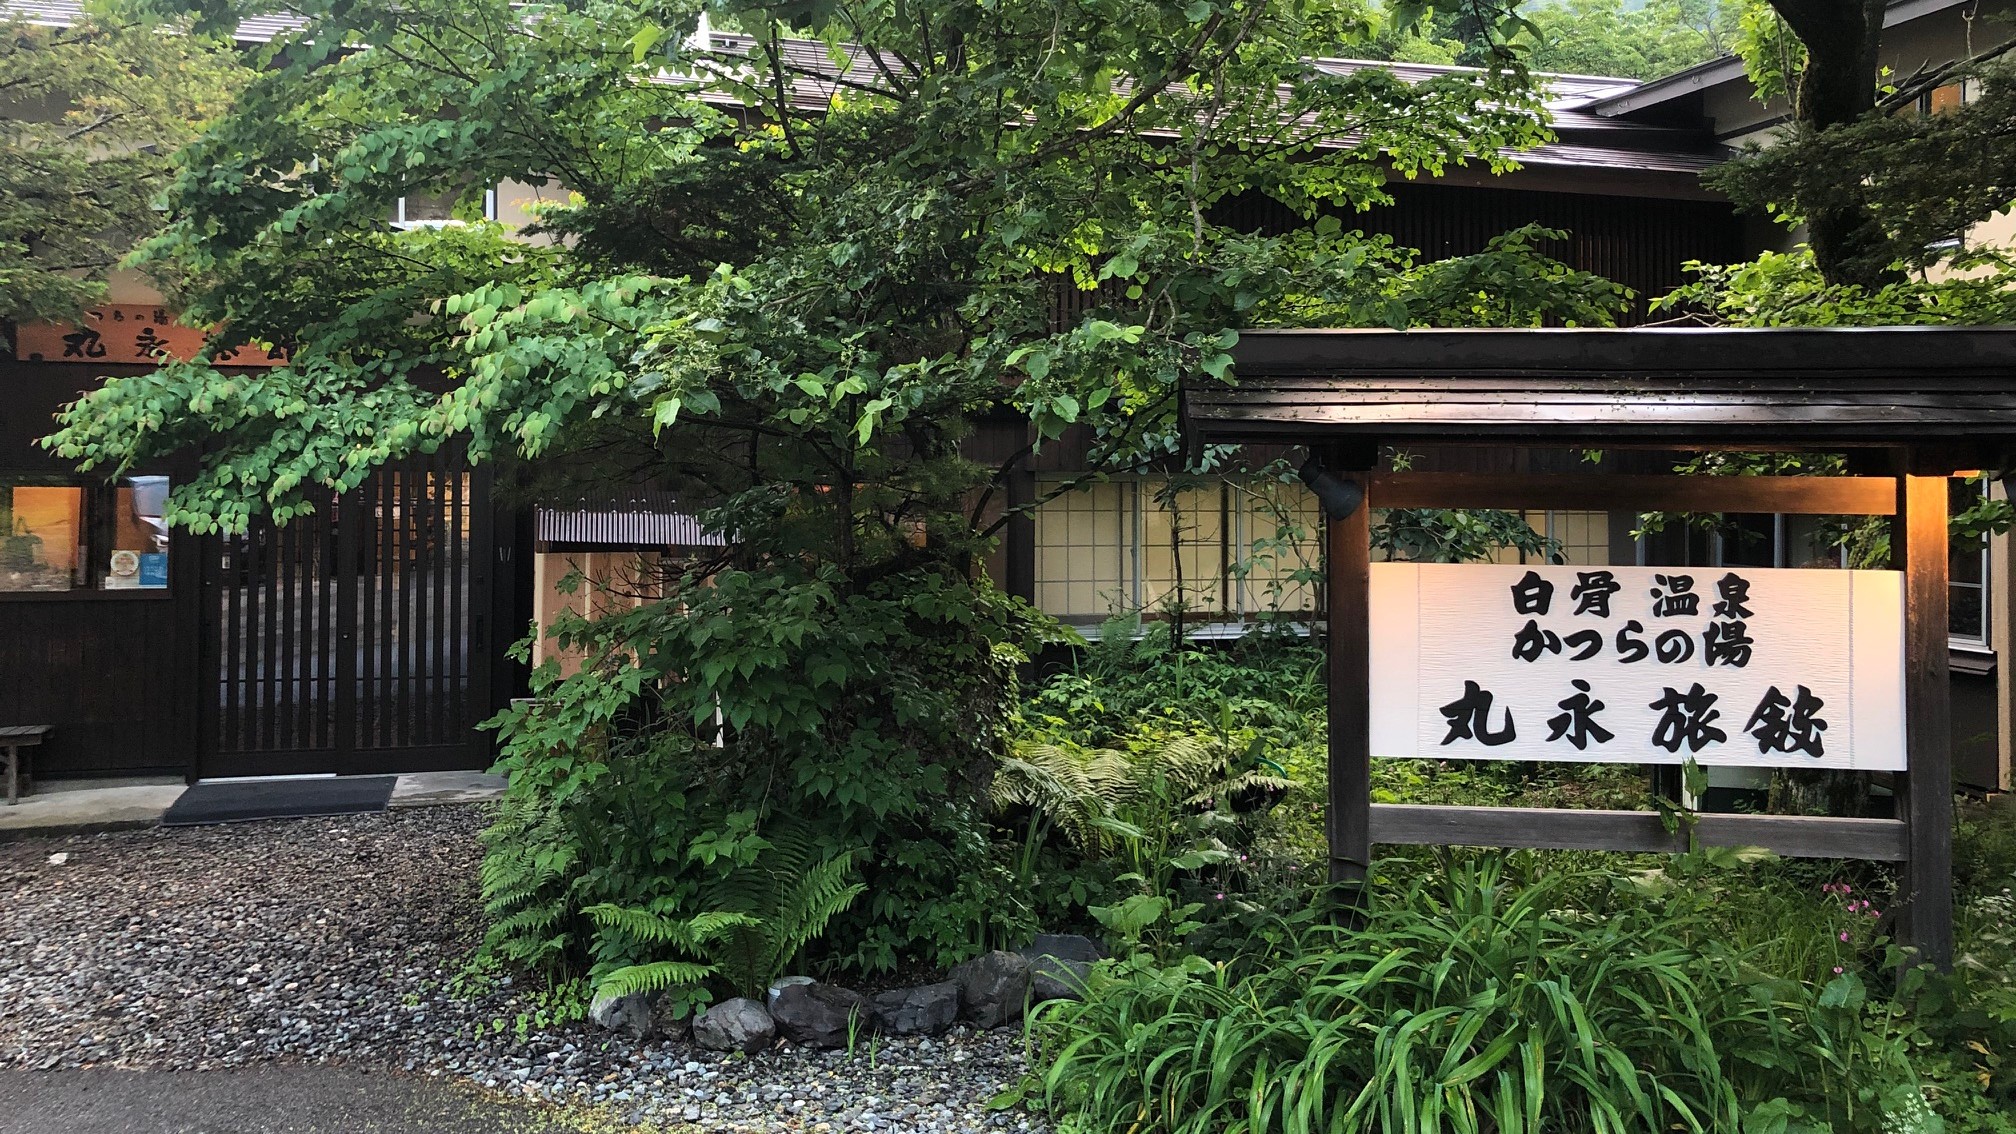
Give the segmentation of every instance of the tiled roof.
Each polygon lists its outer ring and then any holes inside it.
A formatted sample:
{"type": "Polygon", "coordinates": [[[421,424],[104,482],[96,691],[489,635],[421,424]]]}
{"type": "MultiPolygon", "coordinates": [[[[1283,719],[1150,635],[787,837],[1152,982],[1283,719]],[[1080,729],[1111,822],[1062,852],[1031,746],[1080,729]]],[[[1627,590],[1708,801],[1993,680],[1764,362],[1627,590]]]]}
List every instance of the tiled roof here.
{"type": "Polygon", "coordinates": [[[717,534],[707,532],[693,515],[682,510],[680,503],[671,493],[640,491],[621,497],[586,498],[570,502],[549,502],[537,508],[536,539],[543,543],[560,543],[612,547],[725,547],[725,541],[717,534]]]}

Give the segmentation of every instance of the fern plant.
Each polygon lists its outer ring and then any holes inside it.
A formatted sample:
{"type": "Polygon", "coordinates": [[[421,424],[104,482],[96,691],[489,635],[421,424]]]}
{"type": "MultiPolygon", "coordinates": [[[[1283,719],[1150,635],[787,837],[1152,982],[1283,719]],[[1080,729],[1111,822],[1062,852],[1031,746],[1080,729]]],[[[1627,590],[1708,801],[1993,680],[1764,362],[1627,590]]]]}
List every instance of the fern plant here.
{"type": "Polygon", "coordinates": [[[1167,823],[1178,810],[1210,807],[1246,792],[1289,789],[1293,783],[1266,764],[1236,769],[1227,748],[1206,735],[1182,734],[1150,738],[1130,752],[1069,744],[1021,744],[999,766],[990,791],[996,810],[1030,809],[1025,853],[1053,829],[1079,850],[1094,854],[1108,852],[1119,838],[1137,837],[1144,823],[1167,823]]]}
{"type": "MultiPolygon", "coordinates": [[[[645,910],[604,903],[589,907],[584,912],[600,927],[650,951],[671,948],[692,955],[703,955],[711,942],[732,925],[748,920],[744,915],[715,912],[679,919],[645,910]]],[[[704,983],[718,971],[714,964],[682,959],[659,959],[618,967],[606,973],[596,985],[597,997],[670,992],[674,1001],[673,1015],[681,1019],[706,1003],[704,983]]]]}
{"type": "Polygon", "coordinates": [[[749,863],[731,863],[726,871],[701,887],[696,902],[708,911],[684,918],[648,909],[599,904],[584,911],[604,930],[630,944],[632,954],[653,955],[669,950],[683,956],[619,965],[597,976],[599,995],[673,990],[683,1006],[696,1006],[706,999],[702,987],[711,979],[746,997],[761,998],[767,986],[784,973],[793,959],[866,889],[860,882],[850,882],[860,852],[827,853],[805,825],[790,823],[760,840],[761,848],[749,863]]]}
{"type": "Polygon", "coordinates": [[[1238,822],[1223,805],[1244,792],[1286,790],[1292,783],[1265,766],[1237,768],[1229,747],[1214,737],[1192,734],[1146,735],[1129,751],[1064,744],[1024,744],[1003,762],[991,789],[997,809],[1027,808],[1028,816],[1017,874],[1025,887],[1034,884],[1038,855],[1052,829],[1084,855],[1117,857],[1122,870],[1111,882],[1122,889],[1111,905],[1087,907],[1122,948],[1165,949],[1196,927],[1189,920],[1201,906],[1179,902],[1173,895],[1179,875],[1229,863],[1234,856],[1225,839],[1237,837],[1238,822]]]}
{"type": "Polygon", "coordinates": [[[581,843],[573,838],[557,808],[532,793],[507,793],[500,803],[494,823],[481,834],[486,850],[478,877],[488,926],[483,953],[514,967],[558,975],[565,971],[569,957],[569,892],[576,873],[581,843]]]}

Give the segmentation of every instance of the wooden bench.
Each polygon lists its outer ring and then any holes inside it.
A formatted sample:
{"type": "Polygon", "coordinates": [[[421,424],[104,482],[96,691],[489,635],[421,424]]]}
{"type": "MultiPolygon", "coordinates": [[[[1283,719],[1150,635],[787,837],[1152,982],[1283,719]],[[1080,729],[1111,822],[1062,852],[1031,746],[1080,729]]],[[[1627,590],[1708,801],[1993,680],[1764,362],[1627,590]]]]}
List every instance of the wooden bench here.
{"type": "Polygon", "coordinates": [[[23,750],[40,745],[53,731],[53,725],[21,725],[17,726],[0,726],[0,746],[5,752],[5,771],[7,779],[7,804],[11,806],[17,803],[20,795],[29,793],[32,789],[32,777],[28,764],[31,754],[23,750]]]}

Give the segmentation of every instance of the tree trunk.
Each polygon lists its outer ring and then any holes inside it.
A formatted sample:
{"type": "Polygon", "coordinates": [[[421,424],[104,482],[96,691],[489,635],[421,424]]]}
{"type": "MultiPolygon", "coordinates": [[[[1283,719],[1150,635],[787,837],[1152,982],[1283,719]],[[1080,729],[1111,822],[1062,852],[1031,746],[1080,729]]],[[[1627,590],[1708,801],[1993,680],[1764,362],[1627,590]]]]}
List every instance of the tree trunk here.
{"type": "MultiPolygon", "coordinates": [[[[1803,128],[1820,130],[1853,122],[1874,109],[1885,0],[1768,0],[1806,47],[1808,59],[1795,92],[1794,118],[1803,128]]],[[[1806,218],[1810,242],[1817,266],[1829,282],[1878,286],[1889,278],[1883,264],[1871,265],[1864,253],[1882,235],[1873,217],[1860,208],[1822,208],[1806,218]]]]}

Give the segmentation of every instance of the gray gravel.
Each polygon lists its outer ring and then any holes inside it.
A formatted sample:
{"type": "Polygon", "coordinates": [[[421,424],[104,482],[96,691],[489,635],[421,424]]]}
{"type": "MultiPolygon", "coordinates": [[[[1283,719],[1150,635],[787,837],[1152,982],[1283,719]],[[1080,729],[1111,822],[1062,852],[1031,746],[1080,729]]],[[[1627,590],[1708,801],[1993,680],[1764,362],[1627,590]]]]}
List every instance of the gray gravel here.
{"type": "Polygon", "coordinates": [[[854,1054],[783,1048],[752,1057],[720,1056],[674,1040],[637,1044],[577,1025],[544,1031],[516,1026],[537,1000],[508,981],[474,990],[458,979],[481,932],[475,890],[482,808],[446,807],[374,815],[115,833],[0,844],[0,1068],[204,1070],[282,1062],[337,1065],[463,1079],[514,1097],[593,1106],[616,1120],[727,1131],[1042,1131],[1025,1112],[989,1112],[986,1101],[1023,1074],[1021,1037],[1014,1030],[861,1043],[854,1054]]]}

